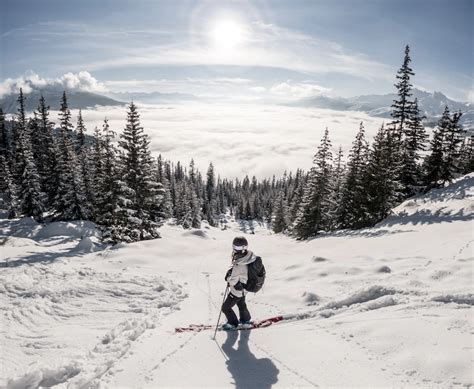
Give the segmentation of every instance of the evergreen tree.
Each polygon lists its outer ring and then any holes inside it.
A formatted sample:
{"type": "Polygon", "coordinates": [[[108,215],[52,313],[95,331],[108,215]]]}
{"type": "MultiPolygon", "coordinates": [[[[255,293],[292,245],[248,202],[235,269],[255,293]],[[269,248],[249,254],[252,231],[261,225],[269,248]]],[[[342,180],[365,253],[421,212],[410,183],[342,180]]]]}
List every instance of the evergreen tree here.
{"type": "Polygon", "coordinates": [[[461,111],[452,115],[444,133],[442,149],[443,151],[443,163],[441,173],[441,177],[442,184],[451,183],[456,175],[462,171],[460,164],[460,157],[461,145],[463,141],[463,135],[464,131],[460,123],[460,119],[462,115],[461,111]]]}
{"type": "Polygon", "coordinates": [[[6,158],[3,154],[0,154],[0,179],[2,183],[3,187],[2,191],[3,193],[3,197],[4,207],[8,212],[7,216],[9,219],[19,217],[19,202],[17,194],[18,190],[16,186],[10,171],[10,166],[6,158]]]}
{"type": "Polygon", "coordinates": [[[123,177],[123,181],[130,190],[130,197],[129,199],[131,208],[139,222],[139,239],[151,239],[159,237],[158,228],[162,222],[160,207],[163,195],[163,186],[154,179],[153,168],[153,162],[149,148],[149,139],[140,124],[137,108],[133,102],[128,107],[126,127],[120,137],[119,144],[123,151],[121,155],[121,161],[123,177]]]}
{"type": "Polygon", "coordinates": [[[59,114],[60,121],[59,150],[57,167],[57,171],[59,176],[59,183],[55,201],[55,207],[58,220],[87,220],[92,216],[89,208],[80,164],[78,163],[74,145],[70,111],[68,107],[66,93],[64,92],[61,102],[61,106],[59,114]]]}
{"type": "Polygon", "coordinates": [[[18,137],[16,151],[16,167],[19,181],[19,202],[21,213],[26,216],[30,216],[41,222],[45,208],[45,196],[41,189],[40,177],[38,173],[33,154],[30,131],[28,131],[25,113],[25,100],[21,88],[18,100],[18,111],[15,126],[17,130],[18,137]]]}
{"type": "Polygon", "coordinates": [[[0,156],[2,156],[6,159],[7,163],[9,163],[11,150],[10,149],[10,144],[8,134],[6,128],[5,121],[5,117],[2,109],[0,106],[0,156]]]}
{"type": "Polygon", "coordinates": [[[203,212],[207,220],[211,226],[216,226],[216,184],[215,180],[214,167],[212,163],[210,163],[207,173],[207,177],[205,189],[205,198],[203,208],[203,212]]]}
{"type": "Polygon", "coordinates": [[[405,54],[404,61],[401,67],[398,71],[396,77],[398,81],[395,85],[397,89],[398,99],[393,101],[391,115],[393,119],[391,126],[394,132],[394,142],[395,142],[397,151],[399,151],[402,146],[402,139],[406,132],[408,123],[413,113],[413,101],[409,98],[413,95],[411,94],[412,86],[410,78],[414,73],[410,66],[411,59],[410,56],[410,49],[408,44],[405,49],[405,54]]]}
{"type": "Polygon", "coordinates": [[[274,212],[272,222],[272,228],[275,233],[278,233],[286,231],[289,225],[287,200],[284,195],[284,191],[280,191],[280,193],[277,199],[276,204],[274,208],[274,212]]]}
{"type": "Polygon", "coordinates": [[[56,196],[60,180],[57,164],[57,157],[59,152],[56,145],[53,133],[53,128],[54,124],[49,119],[49,109],[43,96],[40,96],[39,105],[37,111],[37,130],[38,134],[37,141],[37,145],[39,152],[37,156],[38,169],[41,179],[41,183],[43,190],[46,194],[48,199],[48,204],[52,205],[56,196]]]}
{"type": "Polygon", "coordinates": [[[338,224],[343,228],[359,228],[366,224],[366,210],[364,209],[365,199],[365,192],[364,181],[368,159],[368,145],[365,139],[365,131],[362,121],[360,126],[349,155],[349,159],[347,165],[347,175],[342,190],[342,196],[338,211],[338,224]]]}
{"type": "Polygon", "coordinates": [[[421,158],[421,154],[426,148],[427,139],[428,137],[421,121],[426,117],[420,115],[417,98],[414,100],[411,111],[411,115],[407,118],[406,123],[405,136],[401,153],[401,181],[404,187],[404,193],[406,198],[420,191],[423,181],[422,167],[420,162],[421,158]]]}
{"type": "Polygon", "coordinates": [[[473,135],[464,138],[461,148],[460,153],[460,157],[459,166],[461,170],[460,173],[462,174],[466,174],[474,172],[474,136],[473,135]]]}
{"type": "Polygon", "coordinates": [[[403,195],[402,191],[403,187],[399,179],[400,175],[398,170],[399,168],[396,159],[398,154],[394,151],[398,145],[394,137],[393,131],[387,130],[382,126],[375,137],[369,157],[369,162],[366,171],[365,187],[366,195],[365,209],[367,214],[367,225],[373,225],[388,216],[391,209],[400,202],[403,195]]]}
{"type": "Polygon", "coordinates": [[[332,180],[333,181],[332,186],[333,190],[332,197],[332,202],[335,206],[334,205],[332,220],[333,220],[332,229],[336,229],[340,227],[339,218],[342,213],[341,209],[342,205],[343,192],[345,181],[346,171],[346,167],[343,160],[343,151],[341,145],[338,150],[338,151],[334,165],[334,170],[332,180]]]}
{"type": "Polygon", "coordinates": [[[448,129],[451,125],[451,120],[449,108],[446,106],[442,116],[433,132],[433,137],[431,141],[431,152],[426,158],[424,163],[425,177],[424,181],[425,181],[426,190],[439,187],[442,185],[442,180],[444,165],[444,148],[446,143],[445,139],[448,129]]]}
{"type": "Polygon", "coordinates": [[[330,216],[331,201],[330,197],[331,191],[331,187],[332,155],[328,129],[326,128],[325,133],[314,159],[312,168],[309,173],[308,181],[302,201],[294,227],[294,231],[298,238],[306,238],[315,235],[321,230],[329,227],[331,223],[330,216]]]}
{"type": "Polygon", "coordinates": [[[78,117],[76,128],[76,153],[79,154],[81,150],[85,149],[86,139],[86,130],[82,116],[82,112],[79,108],[78,117]]]}

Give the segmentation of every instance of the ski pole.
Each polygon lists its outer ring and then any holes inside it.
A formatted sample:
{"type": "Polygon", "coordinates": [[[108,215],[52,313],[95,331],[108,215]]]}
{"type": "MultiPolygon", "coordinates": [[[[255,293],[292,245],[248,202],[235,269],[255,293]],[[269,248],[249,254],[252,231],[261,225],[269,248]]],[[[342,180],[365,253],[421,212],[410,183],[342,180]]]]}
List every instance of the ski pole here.
{"type": "Polygon", "coordinates": [[[219,323],[222,311],[222,306],[226,298],[226,297],[229,287],[228,283],[227,285],[224,293],[224,297],[222,302],[221,307],[219,314],[218,319],[215,330],[213,338],[214,341],[216,336],[217,330],[219,323]]]}

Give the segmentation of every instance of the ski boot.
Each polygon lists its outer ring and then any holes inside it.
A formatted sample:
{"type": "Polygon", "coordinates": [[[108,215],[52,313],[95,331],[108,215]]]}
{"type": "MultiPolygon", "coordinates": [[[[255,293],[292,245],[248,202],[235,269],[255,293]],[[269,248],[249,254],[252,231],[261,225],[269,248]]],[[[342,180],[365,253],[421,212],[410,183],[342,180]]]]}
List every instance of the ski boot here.
{"type": "Polygon", "coordinates": [[[229,323],[226,323],[221,326],[221,329],[225,331],[230,331],[238,329],[236,328],[238,327],[234,325],[229,323]]]}
{"type": "Polygon", "coordinates": [[[252,321],[240,321],[238,328],[241,329],[249,329],[253,328],[254,324],[252,321]]]}

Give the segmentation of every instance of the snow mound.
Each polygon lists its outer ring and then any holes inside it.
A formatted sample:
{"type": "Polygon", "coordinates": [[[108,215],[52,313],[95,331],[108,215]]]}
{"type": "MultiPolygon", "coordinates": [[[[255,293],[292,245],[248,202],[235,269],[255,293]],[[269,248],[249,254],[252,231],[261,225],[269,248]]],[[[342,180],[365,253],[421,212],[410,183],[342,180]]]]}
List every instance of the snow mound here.
{"type": "Polygon", "coordinates": [[[76,363],[72,363],[72,364],[55,368],[44,368],[28,372],[18,379],[10,380],[7,385],[6,389],[42,388],[40,387],[51,387],[65,382],[76,375],[79,374],[80,370],[76,363]]]}
{"type": "Polygon", "coordinates": [[[314,293],[310,292],[304,292],[302,296],[303,300],[306,305],[316,305],[320,301],[320,297],[314,293]]]}
{"type": "Polygon", "coordinates": [[[90,237],[85,237],[80,240],[80,241],[76,246],[74,250],[78,252],[87,253],[88,253],[96,251],[96,246],[93,242],[90,237]]]}
{"type": "Polygon", "coordinates": [[[351,306],[351,305],[365,303],[369,301],[378,299],[381,297],[388,295],[392,295],[396,293],[395,289],[382,286],[375,285],[365,289],[363,289],[346,298],[332,302],[326,304],[325,309],[338,309],[351,306]]]}
{"type": "Polygon", "coordinates": [[[23,247],[34,246],[38,246],[37,242],[33,240],[28,238],[10,237],[9,238],[5,238],[5,239],[1,245],[7,247],[23,247]]]}
{"type": "Polygon", "coordinates": [[[74,221],[70,222],[57,222],[49,223],[39,231],[36,235],[36,239],[45,239],[55,237],[68,237],[73,238],[80,239],[84,237],[100,237],[100,232],[94,223],[89,221],[74,221]]]}
{"type": "Polygon", "coordinates": [[[470,173],[456,180],[448,186],[438,189],[433,189],[424,194],[416,196],[404,202],[392,210],[393,214],[377,225],[377,227],[398,224],[408,224],[406,223],[419,224],[445,222],[452,222],[458,220],[465,221],[474,220],[474,173],[470,173]]]}
{"type": "Polygon", "coordinates": [[[431,301],[446,303],[452,303],[461,304],[474,305],[474,294],[445,294],[447,295],[442,295],[433,297],[431,301]]]}

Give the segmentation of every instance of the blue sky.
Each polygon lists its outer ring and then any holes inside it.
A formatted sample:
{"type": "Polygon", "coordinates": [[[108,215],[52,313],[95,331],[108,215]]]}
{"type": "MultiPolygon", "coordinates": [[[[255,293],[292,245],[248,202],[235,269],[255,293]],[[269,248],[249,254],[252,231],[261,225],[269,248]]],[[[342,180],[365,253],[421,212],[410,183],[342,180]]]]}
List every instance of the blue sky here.
{"type": "Polygon", "coordinates": [[[393,91],[394,75],[402,61],[405,44],[410,43],[415,73],[414,84],[423,89],[441,91],[458,100],[472,99],[473,73],[473,33],[471,25],[473,17],[473,2],[469,0],[373,0],[279,1],[275,0],[235,1],[179,1],[107,0],[101,1],[3,0],[0,18],[0,81],[11,86],[14,80],[33,73],[43,83],[66,79],[78,87],[104,92],[137,91],[187,92],[211,98],[233,95],[251,100],[263,96],[299,98],[317,94],[349,96],[373,93],[388,93],[393,91]]]}

